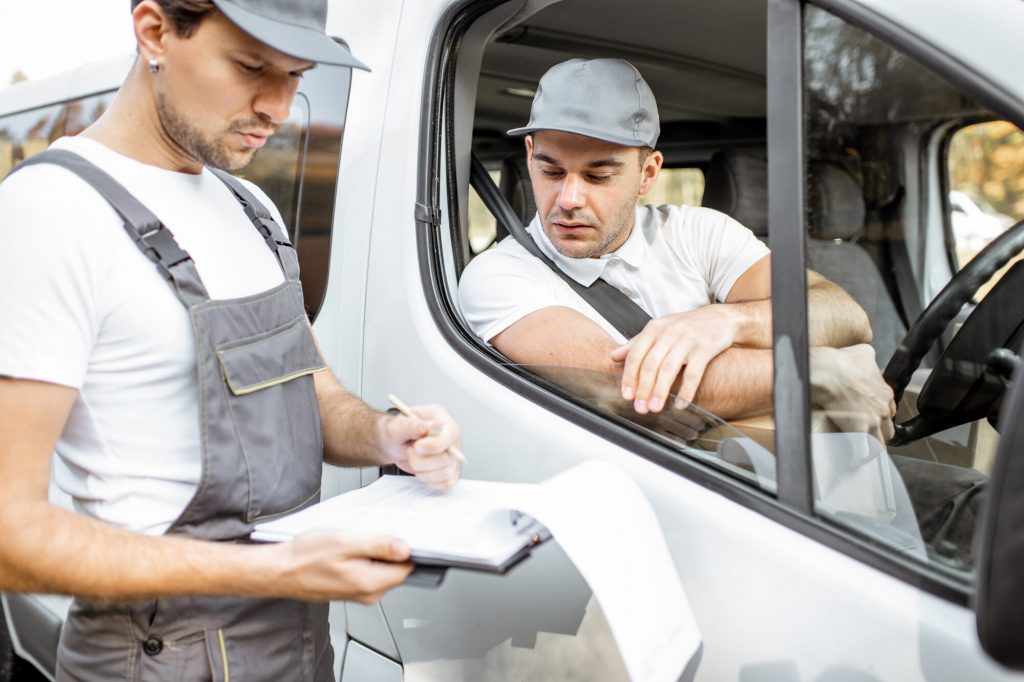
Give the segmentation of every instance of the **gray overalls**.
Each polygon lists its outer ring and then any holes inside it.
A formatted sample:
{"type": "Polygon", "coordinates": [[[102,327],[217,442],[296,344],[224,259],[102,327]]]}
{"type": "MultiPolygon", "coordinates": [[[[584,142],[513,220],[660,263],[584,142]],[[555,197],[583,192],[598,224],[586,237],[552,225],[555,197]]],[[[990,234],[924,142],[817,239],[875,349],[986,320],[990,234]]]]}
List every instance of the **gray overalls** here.
{"type": "MultiPolygon", "coordinates": [[[[212,541],[246,542],[254,523],[319,501],[323,444],[312,374],[325,368],[307,324],[295,250],[267,211],[242,184],[226,173],[214,171],[230,189],[278,259],[287,281],[264,293],[233,300],[210,300],[192,260],[158,219],[106,173],[73,152],[53,150],[36,155],[19,166],[52,162],[75,172],[98,191],[123,218],[127,233],[167,280],[191,318],[196,347],[203,471],[194,497],[167,532],[212,541]]],[[[63,628],[56,680],[72,682],[149,681],[320,681],[334,679],[326,605],[287,600],[232,597],[177,597],[115,604],[76,600],[63,628]]]]}

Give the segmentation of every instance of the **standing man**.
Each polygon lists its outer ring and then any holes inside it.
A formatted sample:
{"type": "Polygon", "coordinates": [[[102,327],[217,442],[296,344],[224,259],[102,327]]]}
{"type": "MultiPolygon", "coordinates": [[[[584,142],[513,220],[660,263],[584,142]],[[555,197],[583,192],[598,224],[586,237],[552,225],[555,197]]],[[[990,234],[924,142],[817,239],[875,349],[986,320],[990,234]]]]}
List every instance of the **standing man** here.
{"type": "Polygon", "coordinates": [[[458,426],[441,407],[420,407],[416,419],[377,413],[341,388],[322,360],[305,316],[294,251],[279,226],[280,216],[260,190],[218,171],[243,168],[286,118],[301,76],[318,63],[363,67],[324,32],[327,0],[132,0],[139,57],[109,111],[77,138],[64,138],[0,185],[0,229],[9,255],[0,275],[0,409],[0,590],[67,593],[77,596],[63,630],[57,680],[333,680],[326,600],[348,599],[370,604],[408,575],[408,548],[397,539],[324,533],[277,545],[252,545],[245,541],[254,524],[317,501],[323,462],[353,467],[395,464],[434,486],[447,489],[459,478],[459,465],[447,450],[458,442],[458,426]],[[77,515],[47,503],[52,459],[54,481],[74,499],[77,515]]]}
{"type": "MultiPolygon", "coordinates": [[[[770,254],[748,229],[726,215],[707,208],[680,206],[638,206],[637,199],[653,190],[664,158],[656,149],[661,127],[654,95],[636,68],[621,59],[570,60],[554,66],[540,79],[527,125],[508,134],[524,136],[530,179],[538,211],[527,230],[542,253],[567,275],[585,287],[601,277],[653,317],[640,333],[627,340],[556,273],[511,237],[475,258],[463,273],[459,289],[461,309],[477,336],[517,363],[577,367],[622,373],[621,394],[640,414],[665,410],[670,394],[677,393],[677,408],[691,400],[727,419],[770,410],[772,388],[770,254]]],[[[885,441],[892,436],[895,405],[875,363],[867,314],[840,288],[811,271],[808,296],[815,398],[845,430],[869,431],[885,441]]]]}

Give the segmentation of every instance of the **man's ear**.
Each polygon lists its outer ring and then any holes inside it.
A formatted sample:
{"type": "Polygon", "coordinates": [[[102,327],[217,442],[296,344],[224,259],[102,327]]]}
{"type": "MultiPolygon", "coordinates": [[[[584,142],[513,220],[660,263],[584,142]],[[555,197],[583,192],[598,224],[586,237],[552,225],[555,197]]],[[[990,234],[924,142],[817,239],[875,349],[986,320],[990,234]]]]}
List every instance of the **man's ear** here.
{"type": "Polygon", "coordinates": [[[139,53],[144,62],[153,59],[160,60],[164,55],[166,48],[166,36],[174,30],[171,23],[157,2],[153,0],[143,0],[133,11],[133,24],[139,53]]]}
{"type": "Polygon", "coordinates": [[[532,181],[532,163],[533,141],[532,135],[525,135],[524,142],[526,151],[527,161],[527,170],[530,175],[532,181]]]}
{"type": "Polygon", "coordinates": [[[641,171],[641,180],[639,190],[639,196],[646,196],[654,187],[664,160],[663,154],[659,151],[654,151],[648,155],[641,171]]]}

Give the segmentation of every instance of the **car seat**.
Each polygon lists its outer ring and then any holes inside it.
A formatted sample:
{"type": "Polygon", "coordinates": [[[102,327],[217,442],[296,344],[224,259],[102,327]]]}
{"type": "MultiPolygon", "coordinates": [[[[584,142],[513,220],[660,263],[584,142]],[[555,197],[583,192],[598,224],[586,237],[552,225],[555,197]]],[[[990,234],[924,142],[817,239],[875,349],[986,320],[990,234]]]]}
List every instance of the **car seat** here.
{"type": "Polygon", "coordinates": [[[752,231],[757,238],[766,243],[768,238],[767,207],[767,162],[764,153],[746,149],[729,149],[714,153],[705,174],[705,186],[701,206],[709,207],[729,215],[752,231]]]}
{"type": "MultiPolygon", "coordinates": [[[[531,185],[525,151],[519,151],[504,160],[501,167],[499,185],[500,190],[524,226],[531,222],[537,210],[534,196],[531,185]]],[[[499,223],[497,240],[499,241],[507,235],[507,231],[499,223]]]]}
{"type": "MultiPolygon", "coordinates": [[[[892,355],[906,331],[893,300],[875,263],[865,249],[855,243],[864,228],[866,208],[860,185],[850,173],[836,164],[825,162],[811,162],[809,166],[807,253],[808,266],[845,290],[867,313],[873,332],[872,342],[878,363],[883,366],[892,355]]],[[[767,162],[764,153],[743,149],[728,149],[713,154],[707,173],[703,205],[726,213],[745,225],[764,241],[767,235],[767,162]]]]}

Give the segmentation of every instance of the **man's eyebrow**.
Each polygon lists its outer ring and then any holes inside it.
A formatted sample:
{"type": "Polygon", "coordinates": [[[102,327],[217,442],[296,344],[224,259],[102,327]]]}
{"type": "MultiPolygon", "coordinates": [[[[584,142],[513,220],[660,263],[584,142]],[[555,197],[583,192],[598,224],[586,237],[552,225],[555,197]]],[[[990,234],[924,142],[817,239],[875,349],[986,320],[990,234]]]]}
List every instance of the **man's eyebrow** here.
{"type": "MultiPolygon", "coordinates": [[[[609,167],[616,168],[624,166],[625,162],[614,157],[592,160],[585,165],[589,168],[596,168],[609,167]]],[[[555,159],[542,152],[534,151],[533,158],[539,161],[560,167],[560,163],[555,159]]]]}
{"type": "Polygon", "coordinates": [[[610,158],[600,159],[589,162],[588,161],[587,168],[613,167],[621,167],[625,165],[624,162],[614,157],[608,157],[610,158]]]}

